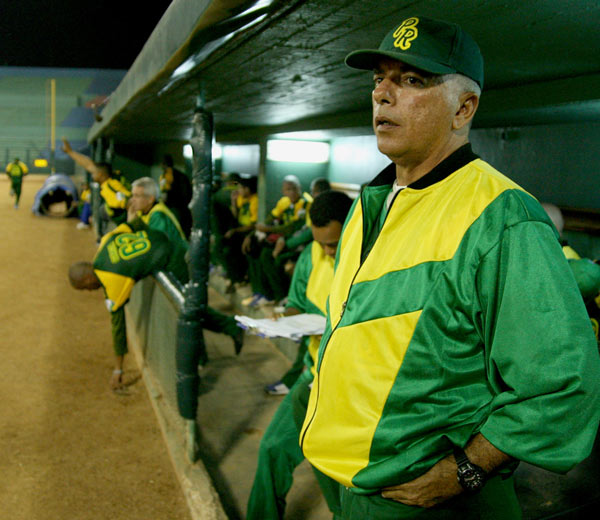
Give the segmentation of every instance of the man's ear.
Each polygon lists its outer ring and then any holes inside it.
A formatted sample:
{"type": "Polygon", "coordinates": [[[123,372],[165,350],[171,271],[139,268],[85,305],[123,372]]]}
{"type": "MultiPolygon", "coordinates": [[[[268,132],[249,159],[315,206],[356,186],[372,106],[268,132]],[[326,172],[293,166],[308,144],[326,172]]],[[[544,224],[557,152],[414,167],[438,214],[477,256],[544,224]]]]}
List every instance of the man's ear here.
{"type": "Polygon", "coordinates": [[[479,98],[474,92],[464,92],[459,99],[460,103],[459,108],[455,115],[453,122],[453,130],[459,130],[470,124],[477,110],[479,102],[479,98]]]}

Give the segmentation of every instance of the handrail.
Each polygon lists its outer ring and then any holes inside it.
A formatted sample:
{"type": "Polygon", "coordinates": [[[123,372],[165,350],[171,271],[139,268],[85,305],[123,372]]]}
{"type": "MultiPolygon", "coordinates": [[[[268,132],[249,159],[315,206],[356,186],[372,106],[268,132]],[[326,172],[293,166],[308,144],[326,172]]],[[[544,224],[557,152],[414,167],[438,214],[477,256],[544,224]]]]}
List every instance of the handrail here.
{"type": "Polygon", "coordinates": [[[160,271],[155,273],[154,277],[160,287],[167,298],[175,307],[178,313],[180,313],[185,301],[183,293],[185,287],[177,280],[173,274],[169,272],[160,271]]]}

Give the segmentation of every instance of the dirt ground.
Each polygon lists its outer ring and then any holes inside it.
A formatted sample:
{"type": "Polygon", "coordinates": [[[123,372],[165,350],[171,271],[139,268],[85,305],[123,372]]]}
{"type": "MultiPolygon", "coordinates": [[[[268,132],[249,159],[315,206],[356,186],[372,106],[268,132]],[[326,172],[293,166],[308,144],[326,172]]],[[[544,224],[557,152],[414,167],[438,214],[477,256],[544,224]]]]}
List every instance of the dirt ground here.
{"type": "MultiPolygon", "coordinates": [[[[93,232],[76,230],[77,219],[37,217],[30,212],[34,196],[44,179],[30,174],[24,183],[21,208],[14,210],[6,175],[0,178],[0,455],[0,517],[15,520],[53,520],[66,518],[74,520],[190,520],[190,516],[144,387],[141,380],[129,387],[128,395],[117,395],[110,391],[108,384],[113,363],[109,319],[101,292],[73,291],[67,280],[68,266],[74,261],[91,259],[96,248],[93,232]]],[[[126,378],[133,379],[138,376],[132,355],[126,361],[126,378]]]]}

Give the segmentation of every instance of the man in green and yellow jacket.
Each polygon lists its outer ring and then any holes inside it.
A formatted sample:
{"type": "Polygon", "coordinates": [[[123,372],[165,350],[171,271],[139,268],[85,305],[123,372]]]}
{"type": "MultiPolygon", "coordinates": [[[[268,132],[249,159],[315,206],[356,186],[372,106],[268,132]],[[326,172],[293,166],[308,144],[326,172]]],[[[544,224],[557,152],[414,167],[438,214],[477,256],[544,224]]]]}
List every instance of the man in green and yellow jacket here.
{"type": "Polygon", "coordinates": [[[377,49],[355,51],[345,58],[348,66],[373,71],[373,123],[379,150],[394,162],[363,190],[344,225],[328,307],[327,326],[319,348],[317,370],[300,441],[305,456],[314,466],[340,483],[343,520],[418,518],[519,519],[521,514],[510,474],[519,459],[555,472],[564,473],[590,454],[600,418],[600,363],[593,332],[571,270],[562,252],[554,226],[534,198],[474,154],[467,139],[483,83],[483,61],[477,44],[458,25],[415,16],[399,21],[377,49]]]}
{"type": "MultiPolygon", "coordinates": [[[[314,367],[320,339],[319,334],[303,338],[304,349],[299,348],[299,354],[304,353],[304,370],[278,408],[261,441],[256,472],[246,514],[247,520],[278,520],[284,518],[287,493],[291,487],[294,469],[305,459],[298,445],[299,427],[295,422],[294,408],[302,408],[300,415],[304,416],[307,397],[314,374],[314,367]]],[[[334,259],[341,233],[342,226],[351,204],[351,199],[342,192],[328,191],[315,198],[310,210],[314,240],[300,254],[291,283],[284,315],[289,316],[305,313],[325,315],[327,299],[333,278],[334,259]]],[[[339,485],[317,471],[317,478],[332,514],[339,515],[339,485]]]]}

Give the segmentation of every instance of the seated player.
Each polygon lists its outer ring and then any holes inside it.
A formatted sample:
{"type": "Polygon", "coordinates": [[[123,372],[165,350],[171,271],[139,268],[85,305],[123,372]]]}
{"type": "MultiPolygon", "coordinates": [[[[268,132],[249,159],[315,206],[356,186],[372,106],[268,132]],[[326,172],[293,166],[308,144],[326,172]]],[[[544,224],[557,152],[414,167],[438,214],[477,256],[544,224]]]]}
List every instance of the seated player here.
{"type": "Polygon", "coordinates": [[[308,211],[312,202],[312,196],[307,193],[303,193],[298,178],[292,175],[284,177],[282,185],[283,197],[279,199],[275,207],[268,216],[265,223],[257,223],[254,228],[258,233],[252,233],[245,238],[241,249],[247,256],[249,267],[249,278],[252,286],[253,296],[243,302],[244,305],[255,306],[282,300],[286,296],[290,280],[284,269],[284,262],[273,257],[273,249],[278,238],[282,236],[290,236],[306,225],[311,226],[308,211]]]}
{"type": "MultiPolygon", "coordinates": [[[[179,243],[172,243],[165,233],[148,227],[140,218],[134,218],[131,222],[121,224],[114,230],[103,237],[93,262],[77,262],[70,267],[69,278],[71,285],[77,290],[94,290],[103,288],[106,296],[106,305],[111,315],[113,345],[116,358],[116,363],[110,383],[113,389],[119,389],[123,384],[122,376],[124,358],[128,351],[124,307],[136,282],[159,271],[171,272],[183,285],[188,281],[188,268],[185,258],[186,248],[183,242],[179,243]]],[[[205,328],[217,332],[225,333],[233,338],[236,353],[240,352],[243,341],[243,331],[237,327],[234,319],[207,308],[205,319],[205,328]]]]}
{"type": "Polygon", "coordinates": [[[187,175],[174,167],[173,159],[171,155],[165,155],[162,164],[163,172],[159,179],[160,190],[163,201],[168,208],[172,211],[181,225],[185,237],[189,237],[192,224],[192,218],[189,206],[192,196],[192,185],[190,180],[187,175]]]}
{"type": "MultiPolygon", "coordinates": [[[[285,271],[291,278],[295,264],[295,260],[299,254],[307,244],[313,240],[312,234],[309,222],[306,222],[304,226],[290,236],[283,236],[279,237],[272,252],[273,258],[279,258],[279,263],[285,263],[285,271]]],[[[329,182],[326,178],[316,178],[311,182],[310,189],[310,193],[313,199],[325,191],[331,190],[331,186],[329,182]]]]}
{"type": "Polygon", "coordinates": [[[79,197],[79,205],[78,209],[79,217],[79,221],[76,227],[78,230],[84,229],[88,229],[90,226],[90,220],[92,215],[91,204],[91,192],[88,182],[83,182],[81,189],[81,193],[79,197]]]}
{"type": "MultiPolygon", "coordinates": [[[[185,234],[177,218],[166,205],[159,198],[160,194],[158,185],[151,177],[143,177],[136,180],[132,183],[132,192],[128,213],[132,212],[151,228],[165,233],[171,241],[178,243],[182,241],[187,243],[185,234]]],[[[129,216],[127,220],[132,220],[129,216]]]]}
{"type": "Polygon", "coordinates": [[[236,226],[229,229],[223,234],[223,241],[224,253],[223,257],[226,274],[230,282],[228,291],[234,291],[234,284],[243,282],[247,275],[248,267],[247,261],[241,250],[242,243],[246,235],[253,230],[258,218],[257,177],[240,177],[237,189],[231,192],[231,212],[237,222],[236,226]]]}
{"type": "MultiPolygon", "coordinates": [[[[302,406],[314,376],[312,368],[316,360],[320,336],[309,336],[308,351],[304,350],[303,354],[305,369],[293,388],[292,392],[283,399],[261,441],[255,478],[247,509],[247,520],[275,520],[284,518],[285,499],[292,483],[294,470],[304,458],[299,446],[299,430],[292,412],[302,406]]],[[[284,314],[314,313],[325,315],[327,298],[333,278],[334,260],[344,221],[353,201],[342,192],[328,191],[317,197],[310,210],[314,240],[300,255],[293,277],[284,314]]],[[[319,472],[314,471],[331,511],[335,515],[340,513],[338,493],[339,484],[319,472]]]]}

